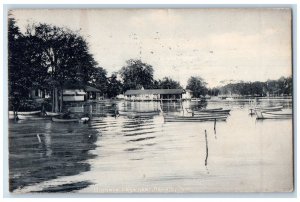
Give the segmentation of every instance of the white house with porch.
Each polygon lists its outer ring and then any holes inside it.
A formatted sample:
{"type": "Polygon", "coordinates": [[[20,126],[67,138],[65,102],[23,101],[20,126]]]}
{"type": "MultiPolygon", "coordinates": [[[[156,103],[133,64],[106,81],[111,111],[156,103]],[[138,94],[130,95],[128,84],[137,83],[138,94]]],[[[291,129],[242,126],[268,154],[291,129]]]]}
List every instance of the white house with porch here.
{"type": "Polygon", "coordinates": [[[153,101],[158,100],[156,101],[163,100],[181,100],[186,92],[184,89],[142,89],[140,90],[127,90],[124,95],[124,99],[126,100],[135,101],[153,101]]]}

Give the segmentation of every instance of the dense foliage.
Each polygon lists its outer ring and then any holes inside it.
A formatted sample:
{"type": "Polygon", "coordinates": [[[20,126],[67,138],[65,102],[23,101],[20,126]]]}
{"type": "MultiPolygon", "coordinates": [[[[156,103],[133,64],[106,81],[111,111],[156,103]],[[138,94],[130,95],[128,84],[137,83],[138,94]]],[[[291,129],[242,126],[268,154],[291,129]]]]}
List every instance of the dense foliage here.
{"type": "MultiPolygon", "coordinates": [[[[105,68],[99,66],[90,52],[88,42],[78,33],[63,27],[59,27],[46,24],[36,24],[27,27],[26,33],[21,33],[13,18],[9,18],[8,25],[8,55],[9,77],[9,100],[10,108],[14,111],[39,108],[31,101],[29,96],[31,91],[37,89],[49,92],[51,99],[47,99],[47,108],[51,107],[53,111],[62,111],[63,102],[62,97],[63,90],[69,87],[84,87],[88,85],[97,88],[104,97],[112,98],[130,89],[183,89],[180,83],[169,77],[165,77],[157,80],[154,79],[154,70],[152,66],[137,59],[131,59],[127,60],[125,65],[118,71],[108,76],[105,68]]],[[[209,89],[204,79],[198,76],[193,76],[189,78],[186,88],[192,91],[193,97],[199,97],[207,95],[217,96],[220,95],[230,95],[234,94],[244,96],[271,96],[292,95],[292,77],[285,78],[283,77],[277,80],[269,80],[265,82],[241,82],[213,88],[209,89]]]]}
{"type": "Polygon", "coordinates": [[[274,96],[291,95],[292,93],[292,78],[290,77],[284,78],[286,77],[281,77],[280,79],[276,80],[269,80],[265,82],[241,82],[233,84],[228,84],[224,86],[219,88],[220,92],[220,94],[233,94],[245,96],[274,96]]]}

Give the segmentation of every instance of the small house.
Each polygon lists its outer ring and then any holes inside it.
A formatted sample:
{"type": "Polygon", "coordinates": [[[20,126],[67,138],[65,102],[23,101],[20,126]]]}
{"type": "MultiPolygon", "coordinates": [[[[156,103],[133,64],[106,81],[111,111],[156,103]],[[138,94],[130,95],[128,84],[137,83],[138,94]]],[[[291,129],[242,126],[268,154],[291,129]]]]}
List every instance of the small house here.
{"type": "Polygon", "coordinates": [[[100,98],[100,90],[90,86],[86,86],[85,88],[69,89],[67,89],[63,90],[63,101],[68,102],[77,102],[91,100],[99,100],[100,98]]]}

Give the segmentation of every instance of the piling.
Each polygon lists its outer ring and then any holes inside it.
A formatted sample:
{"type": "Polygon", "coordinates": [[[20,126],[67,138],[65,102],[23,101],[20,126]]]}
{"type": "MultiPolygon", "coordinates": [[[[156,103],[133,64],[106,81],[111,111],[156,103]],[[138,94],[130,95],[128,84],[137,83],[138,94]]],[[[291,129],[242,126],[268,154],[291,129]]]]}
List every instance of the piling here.
{"type": "Polygon", "coordinates": [[[205,134],[206,148],[206,155],[205,162],[205,166],[207,166],[208,154],[208,143],[207,136],[207,132],[205,129],[205,134]]]}
{"type": "Polygon", "coordinates": [[[216,134],[216,119],[214,119],[214,131],[216,134]]]}
{"type": "Polygon", "coordinates": [[[37,136],[39,143],[41,143],[41,139],[38,133],[37,136]]]}

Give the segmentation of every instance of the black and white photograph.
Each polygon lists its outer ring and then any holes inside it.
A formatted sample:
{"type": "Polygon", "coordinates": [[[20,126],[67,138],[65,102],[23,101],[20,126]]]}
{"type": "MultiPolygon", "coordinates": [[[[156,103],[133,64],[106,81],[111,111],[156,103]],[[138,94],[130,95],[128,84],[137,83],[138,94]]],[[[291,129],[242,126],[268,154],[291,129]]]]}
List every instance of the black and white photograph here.
{"type": "Polygon", "coordinates": [[[54,193],[198,193],[239,193],[294,192],[293,80],[292,9],[283,7],[279,8],[133,8],[114,9],[110,8],[70,9],[9,9],[7,17],[8,67],[7,95],[8,108],[6,112],[8,121],[8,189],[11,194],[54,193]]]}

